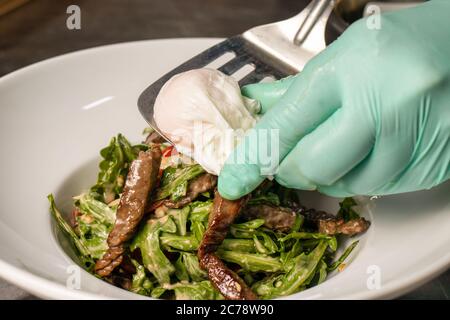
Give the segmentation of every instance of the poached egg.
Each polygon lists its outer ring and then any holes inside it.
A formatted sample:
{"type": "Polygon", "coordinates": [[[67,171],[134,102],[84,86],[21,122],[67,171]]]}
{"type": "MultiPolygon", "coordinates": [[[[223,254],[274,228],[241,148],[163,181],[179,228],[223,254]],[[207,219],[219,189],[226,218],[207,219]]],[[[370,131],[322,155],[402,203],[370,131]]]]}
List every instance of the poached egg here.
{"type": "Polygon", "coordinates": [[[154,119],[159,128],[167,137],[171,139],[178,151],[192,158],[208,172],[218,176],[226,160],[233,150],[243,137],[246,131],[252,128],[257,123],[260,106],[258,101],[242,96],[238,83],[235,79],[217,70],[204,68],[188,71],[174,76],[163,86],[158,95],[154,107],[154,119]]]}

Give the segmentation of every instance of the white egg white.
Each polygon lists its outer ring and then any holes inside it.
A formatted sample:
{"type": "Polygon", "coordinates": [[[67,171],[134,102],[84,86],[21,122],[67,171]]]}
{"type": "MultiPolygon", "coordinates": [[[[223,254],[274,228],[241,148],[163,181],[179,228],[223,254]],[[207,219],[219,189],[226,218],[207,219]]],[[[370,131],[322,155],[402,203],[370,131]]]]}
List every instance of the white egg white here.
{"type": "Polygon", "coordinates": [[[177,150],[191,157],[201,165],[207,172],[218,175],[226,160],[237,144],[242,138],[246,131],[252,128],[257,123],[260,105],[257,101],[242,96],[237,81],[217,70],[204,68],[188,71],[174,76],[164,85],[156,99],[154,109],[154,119],[159,128],[175,143],[177,150]]]}

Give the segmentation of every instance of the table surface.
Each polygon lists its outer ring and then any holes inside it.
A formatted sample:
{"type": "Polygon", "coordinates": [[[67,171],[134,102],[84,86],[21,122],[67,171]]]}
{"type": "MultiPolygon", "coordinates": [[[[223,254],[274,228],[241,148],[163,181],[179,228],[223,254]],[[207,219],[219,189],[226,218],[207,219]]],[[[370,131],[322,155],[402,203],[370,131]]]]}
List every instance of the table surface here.
{"type": "MultiPolygon", "coordinates": [[[[310,0],[216,0],[212,1],[198,0],[94,0],[32,0],[20,8],[0,17],[0,76],[35,62],[68,52],[112,43],[148,39],[183,37],[228,37],[248,29],[253,26],[284,19],[297,14],[310,0]],[[81,30],[71,31],[66,28],[67,6],[77,4],[81,9],[81,30]]],[[[444,274],[401,298],[403,299],[450,299],[450,270],[444,274]]],[[[0,279],[0,299],[36,299],[32,295],[0,279]]]]}

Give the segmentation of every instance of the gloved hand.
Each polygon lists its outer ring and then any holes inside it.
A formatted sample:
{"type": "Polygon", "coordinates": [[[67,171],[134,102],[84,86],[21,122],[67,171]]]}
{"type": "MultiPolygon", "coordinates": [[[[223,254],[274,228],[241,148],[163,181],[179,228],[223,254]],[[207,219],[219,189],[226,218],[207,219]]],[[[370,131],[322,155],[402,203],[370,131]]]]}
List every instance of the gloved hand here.
{"type": "MultiPolygon", "coordinates": [[[[381,29],[369,30],[364,19],[354,23],[341,37],[308,63],[300,74],[274,83],[256,84],[243,88],[243,94],[261,101],[264,115],[254,129],[279,129],[279,166],[274,178],[281,184],[287,187],[309,190],[317,189],[321,192],[333,196],[341,197],[355,195],[385,195],[431,188],[450,178],[450,18],[450,0],[434,0],[417,7],[381,15],[381,29]]],[[[256,145],[247,145],[251,138],[247,136],[228,159],[219,177],[218,188],[222,196],[229,199],[236,199],[250,192],[260,184],[265,177],[260,174],[261,162],[249,163],[260,151],[256,145]],[[245,164],[235,160],[244,159],[245,164]]]]}

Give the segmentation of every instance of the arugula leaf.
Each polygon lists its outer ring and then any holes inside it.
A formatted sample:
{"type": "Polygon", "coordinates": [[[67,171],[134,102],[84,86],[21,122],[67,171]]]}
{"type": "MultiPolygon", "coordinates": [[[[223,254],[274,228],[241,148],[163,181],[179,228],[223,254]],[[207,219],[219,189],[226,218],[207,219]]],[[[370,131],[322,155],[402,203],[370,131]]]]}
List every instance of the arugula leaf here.
{"type": "Polygon", "coordinates": [[[194,165],[189,165],[178,167],[180,168],[169,167],[164,170],[163,175],[161,181],[161,185],[156,195],[155,200],[160,200],[166,198],[175,194],[175,198],[186,195],[185,186],[187,190],[187,185],[188,181],[196,177],[205,171],[200,165],[196,164],[194,165]]]}
{"type": "Polygon", "coordinates": [[[233,237],[237,239],[253,239],[253,237],[256,233],[256,230],[252,229],[239,229],[232,226],[230,228],[230,232],[233,237]]]}
{"type": "Polygon", "coordinates": [[[166,289],[162,287],[158,287],[154,288],[151,292],[151,297],[156,299],[161,297],[166,291],[166,289]]]}
{"type": "Polygon", "coordinates": [[[176,300],[211,300],[224,299],[216,290],[208,280],[190,283],[184,283],[180,282],[172,285],[165,285],[164,288],[168,290],[174,290],[175,294],[176,300]]]}
{"type": "Polygon", "coordinates": [[[183,236],[186,235],[187,225],[188,216],[190,212],[190,208],[191,207],[187,206],[180,209],[170,209],[167,214],[167,215],[172,217],[177,227],[177,231],[179,235],[183,236]]]}
{"type": "Polygon", "coordinates": [[[199,221],[191,221],[190,229],[191,233],[199,243],[200,243],[203,237],[204,232],[206,231],[206,228],[204,223],[199,221]]]}
{"type": "Polygon", "coordinates": [[[178,186],[174,187],[173,191],[170,197],[172,201],[176,201],[180,199],[185,196],[186,196],[187,192],[188,185],[188,181],[181,182],[178,186]]]}
{"type": "Polygon", "coordinates": [[[184,263],[183,262],[183,257],[180,253],[180,255],[174,264],[175,268],[175,274],[178,280],[180,281],[184,281],[188,282],[189,280],[189,275],[186,267],[184,263]]]}
{"type": "Polygon", "coordinates": [[[132,277],[131,291],[142,295],[150,295],[153,288],[153,285],[146,275],[145,270],[145,268],[135,260],[131,259],[132,264],[136,267],[136,272],[132,277]]]}
{"type": "Polygon", "coordinates": [[[328,240],[332,237],[330,236],[322,233],[302,232],[292,232],[280,239],[282,242],[286,241],[290,239],[326,239],[328,240]]]}
{"type": "Polygon", "coordinates": [[[282,264],[278,258],[268,256],[268,255],[256,253],[249,253],[229,251],[222,250],[218,250],[217,254],[222,260],[240,265],[243,269],[254,272],[276,272],[282,270],[282,264]]]}
{"type": "Polygon", "coordinates": [[[81,213],[82,214],[76,217],[78,235],[80,239],[88,249],[91,257],[95,259],[100,259],[108,249],[108,244],[107,242],[108,236],[114,225],[117,207],[112,208],[101,202],[95,199],[92,193],[85,193],[75,198],[76,200],[76,205],[81,213]]]}
{"type": "Polygon", "coordinates": [[[86,193],[76,198],[78,203],[78,207],[83,214],[87,214],[92,216],[97,222],[110,226],[114,224],[116,215],[116,211],[104,203],[95,199],[92,195],[86,193]]]}
{"type": "Polygon", "coordinates": [[[86,218],[88,216],[82,216],[77,218],[78,228],[80,236],[79,235],[80,239],[89,251],[89,256],[95,259],[100,259],[105,253],[109,247],[107,243],[107,239],[110,231],[110,228],[109,228],[103,224],[97,223],[86,218]]]}
{"type": "Polygon", "coordinates": [[[169,247],[180,250],[185,251],[193,251],[197,250],[200,243],[193,235],[185,236],[181,236],[174,234],[166,233],[162,233],[160,238],[161,244],[164,247],[169,247]]]}
{"type": "Polygon", "coordinates": [[[54,196],[50,193],[47,197],[50,203],[50,211],[52,215],[60,229],[68,235],[78,251],[80,256],[79,257],[82,262],[85,266],[90,266],[94,263],[91,257],[91,253],[85,244],[78,236],[67,222],[62,216],[60,212],[57,208],[55,203],[54,196]]]}
{"type": "Polygon", "coordinates": [[[117,137],[113,137],[107,147],[103,148],[100,152],[102,159],[99,165],[100,170],[98,174],[97,183],[91,188],[91,192],[98,196],[97,200],[108,203],[117,198],[122,191],[123,187],[129,167],[132,161],[136,159],[139,151],[149,149],[146,145],[139,144],[134,146],[133,147],[122,134],[118,134],[117,137]]]}
{"type": "Polygon", "coordinates": [[[263,245],[256,235],[255,233],[253,236],[254,245],[258,253],[267,254],[269,253],[268,249],[263,245]]]}
{"type": "Polygon", "coordinates": [[[302,252],[303,248],[302,244],[301,244],[300,240],[296,240],[289,251],[280,253],[280,261],[282,262],[284,270],[289,271],[293,265],[294,261],[294,258],[300,254],[302,252]]]}
{"type": "Polygon", "coordinates": [[[190,203],[191,211],[189,219],[192,221],[207,222],[211,211],[213,206],[213,202],[212,200],[209,200],[205,201],[197,201],[190,203]]]}
{"type": "Polygon", "coordinates": [[[352,208],[357,205],[357,203],[352,197],[348,197],[343,200],[343,201],[339,203],[340,207],[340,208],[336,216],[338,218],[344,219],[345,222],[356,219],[360,218],[359,214],[352,208]]]}
{"type": "Polygon", "coordinates": [[[185,269],[189,277],[192,281],[196,282],[204,280],[208,278],[206,271],[200,268],[198,258],[196,254],[185,252],[180,252],[180,256],[181,260],[185,267],[185,269]]]}
{"type": "Polygon", "coordinates": [[[256,252],[255,244],[254,240],[246,239],[225,239],[222,243],[219,248],[223,250],[225,250],[237,252],[243,252],[252,253],[256,252]]]}
{"type": "Polygon", "coordinates": [[[327,274],[327,265],[322,259],[318,267],[316,273],[317,279],[316,286],[326,280],[327,274]]]}
{"type": "Polygon", "coordinates": [[[258,252],[266,254],[271,254],[275,253],[279,250],[276,244],[270,236],[266,233],[261,231],[257,231],[253,236],[253,239],[255,243],[255,246],[258,252]],[[260,241],[258,237],[262,238],[263,242],[260,241]]]}
{"type": "Polygon", "coordinates": [[[252,287],[255,293],[267,299],[278,296],[285,296],[301,290],[305,283],[315,271],[323,256],[328,245],[325,241],[320,241],[316,248],[308,254],[302,253],[295,258],[291,269],[285,274],[275,276],[271,276],[256,283],[252,287]]]}
{"type": "Polygon", "coordinates": [[[242,223],[236,224],[232,224],[230,227],[230,232],[234,238],[243,239],[253,239],[253,238],[256,233],[257,229],[261,227],[264,223],[264,219],[255,219],[242,223]]]}
{"type": "Polygon", "coordinates": [[[261,194],[257,196],[253,197],[248,201],[248,205],[266,204],[270,204],[275,206],[279,206],[280,204],[280,200],[278,195],[274,193],[270,192],[265,193],[267,194],[261,194]]]}
{"type": "Polygon", "coordinates": [[[359,242],[359,240],[355,241],[351,244],[351,245],[346,248],[341,256],[333,263],[329,266],[327,270],[330,272],[333,271],[339,267],[345,260],[350,254],[357,245],[359,242]]]}
{"type": "Polygon", "coordinates": [[[305,219],[303,215],[299,214],[296,214],[294,223],[291,229],[291,232],[295,232],[299,231],[302,227],[305,219]]]}
{"type": "Polygon", "coordinates": [[[338,245],[337,238],[334,236],[333,236],[328,240],[327,244],[328,243],[330,250],[334,252],[335,251],[337,250],[338,245]]]}
{"type": "MultiPolygon", "coordinates": [[[[175,272],[175,268],[164,254],[160,248],[160,239],[159,234],[162,228],[161,222],[157,220],[149,220],[142,228],[134,239],[130,247],[133,252],[136,248],[140,249],[144,265],[155,277],[161,285],[163,284],[170,283],[170,276],[175,272]]],[[[171,219],[167,220],[171,222],[171,219]]]]}
{"type": "Polygon", "coordinates": [[[231,227],[237,230],[248,230],[248,231],[256,229],[260,227],[264,224],[265,220],[263,219],[254,219],[243,223],[236,224],[232,224],[232,226],[231,227]]]}

